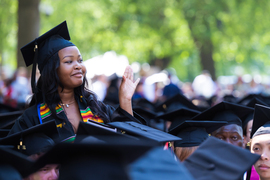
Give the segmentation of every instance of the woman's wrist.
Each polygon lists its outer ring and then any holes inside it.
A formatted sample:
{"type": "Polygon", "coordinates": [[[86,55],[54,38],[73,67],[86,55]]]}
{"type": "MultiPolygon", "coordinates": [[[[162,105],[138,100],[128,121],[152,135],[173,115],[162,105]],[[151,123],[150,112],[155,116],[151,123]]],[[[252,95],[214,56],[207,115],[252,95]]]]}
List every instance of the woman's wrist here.
{"type": "Polygon", "coordinates": [[[119,103],[120,107],[126,111],[133,116],[132,103],[131,104],[132,101],[128,99],[122,99],[124,98],[120,99],[119,98],[119,103]]]}

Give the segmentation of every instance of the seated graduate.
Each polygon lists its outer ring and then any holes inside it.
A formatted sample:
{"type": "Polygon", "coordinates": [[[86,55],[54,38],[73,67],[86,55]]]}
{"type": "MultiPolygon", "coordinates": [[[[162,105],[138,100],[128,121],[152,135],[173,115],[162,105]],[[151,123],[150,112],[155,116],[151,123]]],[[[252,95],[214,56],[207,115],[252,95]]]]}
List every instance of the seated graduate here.
{"type": "MultiPolygon", "coordinates": [[[[20,132],[11,135],[0,140],[0,145],[13,145],[15,150],[22,154],[26,155],[29,160],[36,161],[42,156],[58,142],[59,137],[55,122],[53,120],[42,124],[34,126],[20,132]]],[[[46,164],[35,172],[30,173],[32,168],[31,166],[28,167],[27,174],[24,180],[48,180],[46,179],[54,180],[58,179],[59,173],[58,174],[59,168],[59,164],[46,164]]]]}
{"type": "MultiPolygon", "coordinates": [[[[252,128],[253,122],[254,112],[250,112],[252,113],[249,113],[245,119],[242,124],[243,132],[245,146],[248,150],[250,148],[247,145],[248,142],[250,142],[250,136],[252,128]]],[[[256,103],[257,104],[260,104],[264,106],[268,106],[268,105],[258,98],[254,97],[251,100],[250,99],[246,105],[248,107],[255,108],[256,103]]]]}
{"type": "Polygon", "coordinates": [[[210,133],[211,133],[215,130],[224,125],[227,124],[225,121],[204,121],[190,120],[186,120],[181,122],[175,127],[171,127],[171,129],[169,133],[177,136],[182,138],[182,140],[180,141],[175,141],[173,144],[174,151],[176,156],[177,156],[180,161],[183,161],[191,155],[200,145],[203,142],[208,138],[210,133]]]}
{"type": "Polygon", "coordinates": [[[60,164],[59,173],[59,180],[70,179],[82,180],[89,179],[93,180],[116,179],[126,180],[130,179],[128,173],[128,165],[143,155],[152,148],[156,146],[155,142],[147,140],[137,140],[120,134],[113,136],[105,134],[101,133],[86,136],[80,140],[76,139],[74,143],[59,143],[52,148],[35,162],[33,170],[42,168],[47,164],[60,164]]]}
{"type": "MultiPolygon", "coordinates": [[[[252,138],[250,142],[251,150],[252,153],[255,153],[260,155],[261,157],[260,158],[254,165],[255,168],[260,177],[260,180],[270,180],[270,108],[265,106],[260,105],[256,105],[255,108],[254,118],[252,130],[251,135],[252,138]]],[[[251,170],[251,176],[253,172],[251,170]]]]}
{"type": "Polygon", "coordinates": [[[86,78],[86,69],[84,65],[80,51],[74,44],[69,41],[70,38],[66,23],[65,21],[20,49],[24,58],[27,67],[33,63],[31,83],[33,95],[30,106],[16,122],[10,132],[12,134],[19,131],[54,119],[57,125],[61,139],[69,139],[74,138],[80,121],[84,121],[93,120],[102,123],[107,123],[113,121],[113,117],[121,115],[136,119],[133,116],[131,101],[134,91],[139,81],[133,82],[133,71],[129,65],[126,69],[119,90],[119,101],[120,107],[116,109],[97,100],[96,95],[86,88],[87,81],[86,78]],[[41,74],[36,86],[35,81],[36,63],[41,74]]]}
{"type": "Polygon", "coordinates": [[[1,158],[0,159],[0,179],[3,180],[22,180],[22,178],[28,175],[27,172],[28,174],[29,167],[33,166],[34,162],[34,161],[28,159],[27,156],[26,156],[11,149],[10,146],[1,146],[0,149],[1,158]]]}
{"type": "Polygon", "coordinates": [[[251,167],[260,157],[259,155],[251,153],[245,149],[235,146],[213,137],[209,137],[202,143],[194,153],[183,162],[184,165],[188,170],[194,178],[196,180],[233,180],[242,179],[243,173],[251,167]]]}
{"type": "Polygon", "coordinates": [[[245,118],[248,114],[253,112],[255,110],[252,108],[248,107],[227,102],[224,101],[212,107],[198,115],[193,118],[193,120],[204,120],[221,121],[225,121],[228,123],[211,133],[211,135],[215,137],[225,141],[236,146],[238,146],[244,148],[245,145],[244,142],[242,124],[245,118]]]}

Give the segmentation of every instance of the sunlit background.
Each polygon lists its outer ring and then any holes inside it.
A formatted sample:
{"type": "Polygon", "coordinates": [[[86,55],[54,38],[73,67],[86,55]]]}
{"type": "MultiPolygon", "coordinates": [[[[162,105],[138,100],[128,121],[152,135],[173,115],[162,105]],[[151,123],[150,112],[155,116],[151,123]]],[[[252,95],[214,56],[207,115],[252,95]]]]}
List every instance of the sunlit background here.
{"type": "MultiPolygon", "coordinates": [[[[209,70],[213,78],[220,80],[224,83],[232,83],[236,81],[238,76],[243,76],[243,80],[249,82],[253,79],[257,82],[269,83],[268,72],[270,68],[270,48],[269,44],[270,40],[269,21],[269,1],[245,1],[239,0],[235,1],[195,0],[182,1],[178,0],[166,0],[162,1],[150,0],[75,0],[41,0],[39,4],[40,24],[39,35],[65,20],[67,21],[71,37],[71,41],[78,46],[88,67],[88,78],[104,73],[108,76],[115,73],[120,76],[127,63],[131,65],[137,74],[144,68],[151,67],[151,71],[146,69],[148,77],[154,73],[161,73],[160,77],[162,80],[162,71],[171,68],[182,82],[191,81],[205,69],[209,70]]],[[[0,64],[5,67],[8,74],[12,74],[17,67],[17,59],[16,52],[17,48],[18,14],[19,4],[17,0],[1,0],[0,23],[0,64]]]]}

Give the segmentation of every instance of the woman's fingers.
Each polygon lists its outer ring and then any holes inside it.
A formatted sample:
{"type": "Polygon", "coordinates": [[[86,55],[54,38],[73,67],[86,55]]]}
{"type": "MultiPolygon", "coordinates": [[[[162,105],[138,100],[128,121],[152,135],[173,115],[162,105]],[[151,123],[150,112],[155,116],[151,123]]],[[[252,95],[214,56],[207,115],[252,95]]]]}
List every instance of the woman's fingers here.
{"type": "Polygon", "coordinates": [[[133,83],[133,71],[131,67],[129,65],[129,70],[130,74],[129,72],[130,76],[129,78],[133,83]]]}
{"type": "Polygon", "coordinates": [[[126,77],[127,76],[123,75],[122,80],[122,82],[125,82],[126,81],[126,77]]]}
{"type": "Polygon", "coordinates": [[[127,66],[125,70],[124,75],[126,78],[127,79],[131,80],[133,83],[133,71],[131,67],[129,66],[127,66]]]}
{"type": "Polygon", "coordinates": [[[138,83],[140,82],[140,78],[139,78],[135,81],[134,85],[135,83],[135,87],[137,87],[138,83]]]}
{"type": "Polygon", "coordinates": [[[125,78],[128,78],[129,70],[127,66],[124,73],[125,78]]]}

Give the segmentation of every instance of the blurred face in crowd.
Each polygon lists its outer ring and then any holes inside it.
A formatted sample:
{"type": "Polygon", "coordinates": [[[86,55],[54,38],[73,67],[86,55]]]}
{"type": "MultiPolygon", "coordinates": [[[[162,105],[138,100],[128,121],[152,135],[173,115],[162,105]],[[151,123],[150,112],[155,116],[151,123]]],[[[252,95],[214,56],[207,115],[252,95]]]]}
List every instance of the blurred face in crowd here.
{"type": "Polygon", "coordinates": [[[244,140],[245,146],[250,140],[250,136],[252,128],[253,122],[253,120],[250,120],[247,125],[245,130],[246,132],[245,131],[246,135],[245,137],[244,135],[244,140]]]}
{"type": "Polygon", "coordinates": [[[242,127],[239,126],[235,124],[231,124],[223,126],[212,133],[212,137],[213,136],[229,143],[236,146],[243,147],[243,132],[242,127]]]}
{"type": "Polygon", "coordinates": [[[48,165],[47,165],[36,172],[37,173],[32,174],[26,179],[24,180],[57,180],[59,176],[59,165],[55,164],[50,164],[48,165]]]}
{"type": "MultiPolygon", "coordinates": [[[[59,176],[59,166],[61,165],[55,164],[49,164],[40,169],[36,172],[32,174],[23,180],[57,180],[59,176]]],[[[37,153],[39,154],[34,154],[30,156],[29,155],[29,159],[34,160],[34,161],[41,157],[45,153],[37,153]]]]}
{"type": "Polygon", "coordinates": [[[192,147],[174,147],[174,150],[175,154],[181,162],[187,159],[199,146],[194,146],[192,147]]]}
{"type": "Polygon", "coordinates": [[[261,155],[261,158],[256,162],[254,166],[256,170],[260,177],[260,180],[270,180],[270,134],[264,134],[262,135],[258,135],[252,138],[251,145],[251,152],[254,153],[261,155]]]}
{"type": "Polygon", "coordinates": [[[85,78],[86,69],[85,65],[83,63],[82,57],[79,50],[76,46],[70,46],[59,50],[58,55],[60,60],[60,64],[58,70],[57,68],[57,73],[60,80],[64,87],[65,88],[70,89],[75,88],[81,85],[83,82],[84,76],[85,78]]]}

